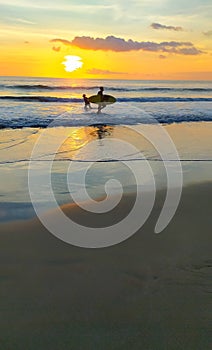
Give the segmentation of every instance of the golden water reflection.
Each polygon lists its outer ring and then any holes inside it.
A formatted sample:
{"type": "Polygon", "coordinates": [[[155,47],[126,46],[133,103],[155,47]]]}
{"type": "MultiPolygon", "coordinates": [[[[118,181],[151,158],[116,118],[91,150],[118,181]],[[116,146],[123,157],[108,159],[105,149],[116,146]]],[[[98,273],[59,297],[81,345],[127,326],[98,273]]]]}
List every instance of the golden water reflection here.
{"type": "Polygon", "coordinates": [[[92,141],[98,139],[100,140],[106,137],[110,137],[114,128],[112,126],[100,124],[98,125],[93,125],[93,126],[76,128],[72,127],[70,130],[66,139],[58,150],[56,157],[56,159],[62,155],[63,154],[65,154],[67,158],[68,157],[72,157],[74,153],[82,148],[87,144],[92,141]]]}

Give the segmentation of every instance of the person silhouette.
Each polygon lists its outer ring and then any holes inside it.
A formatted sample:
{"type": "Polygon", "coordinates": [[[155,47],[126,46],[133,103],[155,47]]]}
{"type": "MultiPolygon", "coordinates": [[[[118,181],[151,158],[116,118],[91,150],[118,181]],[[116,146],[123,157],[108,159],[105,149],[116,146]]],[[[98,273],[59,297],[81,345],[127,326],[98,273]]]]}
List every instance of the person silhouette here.
{"type": "Polygon", "coordinates": [[[87,98],[86,94],[83,94],[82,96],[85,103],[84,109],[85,108],[87,111],[89,107],[91,110],[92,108],[89,101],[88,96],[87,98]]]}
{"type": "Polygon", "coordinates": [[[100,96],[100,101],[101,101],[98,105],[98,109],[97,113],[100,113],[102,109],[106,107],[106,104],[104,102],[104,97],[103,90],[104,92],[104,87],[100,87],[100,89],[97,94],[98,95],[100,96]]]}

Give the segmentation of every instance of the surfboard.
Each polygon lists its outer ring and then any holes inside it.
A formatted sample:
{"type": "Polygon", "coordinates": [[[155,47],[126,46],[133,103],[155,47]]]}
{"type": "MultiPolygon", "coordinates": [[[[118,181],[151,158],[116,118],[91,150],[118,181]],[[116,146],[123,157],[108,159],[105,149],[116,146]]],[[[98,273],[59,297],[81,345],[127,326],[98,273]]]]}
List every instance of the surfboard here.
{"type": "Polygon", "coordinates": [[[116,98],[110,95],[103,95],[103,101],[101,101],[101,96],[99,95],[93,95],[88,98],[89,100],[89,102],[97,104],[102,103],[108,104],[112,104],[116,102],[116,98]]]}

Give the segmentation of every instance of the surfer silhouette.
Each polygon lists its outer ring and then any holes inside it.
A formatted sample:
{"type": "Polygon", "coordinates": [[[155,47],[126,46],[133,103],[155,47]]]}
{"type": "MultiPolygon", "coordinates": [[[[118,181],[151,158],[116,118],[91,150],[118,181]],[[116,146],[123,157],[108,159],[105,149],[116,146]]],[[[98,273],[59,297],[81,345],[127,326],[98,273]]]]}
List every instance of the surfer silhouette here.
{"type": "Polygon", "coordinates": [[[98,109],[97,113],[100,113],[102,109],[106,107],[106,104],[102,101],[104,101],[104,94],[103,96],[104,87],[100,87],[100,89],[97,94],[98,95],[100,96],[100,101],[103,102],[98,104],[98,109]]]}
{"type": "Polygon", "coordinates": [[[86,94],[83,94],[82,96],[84,100],[85,104],[84,108],[87,110],[88,110],[88,108],[92,109],[92,108],[89,101],[88,96],[87,98],[86,94]]]}

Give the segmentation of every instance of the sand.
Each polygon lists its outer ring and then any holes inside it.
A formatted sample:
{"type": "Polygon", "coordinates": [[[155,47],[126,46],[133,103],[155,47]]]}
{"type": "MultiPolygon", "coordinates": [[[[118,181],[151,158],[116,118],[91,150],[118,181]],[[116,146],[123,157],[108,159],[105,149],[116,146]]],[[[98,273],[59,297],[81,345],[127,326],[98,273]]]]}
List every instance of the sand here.
{"type": "MultiPolygon", "coordinates": [[[[211,349],[211,271],[212,267],[211,252],[211,209],[210,205],[211,183],[203,183],[183,188],[183,195],[177,213],[167,228],[159,235],[154,234],[154,227],[162,205],[165,193],[161,190],[157,194],[157,200],[150,218],[142,228],[128,240],[112,247],[101,249],[86,249],[74,247],[59,240],[42,227],[37,219],[29,221],[1,224],[0,242],[1,250],[1,274],[0,305],[1,350],[29,350],[98,349],[103,350],[124,349],[139,350],[204,350],[211,349]]],[[[95,222],[95,225],[105,224],[115,217],[113,212],[104,217],[96,215],[89,218],[80,210],[72,205],[65,207],[64,211],[82,223],[95,222]]],[[[125,196],[116,213],[120,217],[128,210],[134,194],[125,196]]]]}

